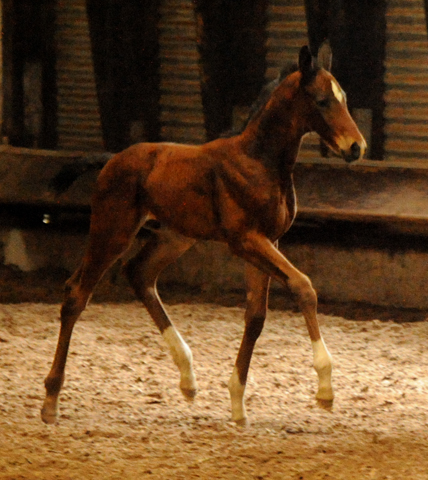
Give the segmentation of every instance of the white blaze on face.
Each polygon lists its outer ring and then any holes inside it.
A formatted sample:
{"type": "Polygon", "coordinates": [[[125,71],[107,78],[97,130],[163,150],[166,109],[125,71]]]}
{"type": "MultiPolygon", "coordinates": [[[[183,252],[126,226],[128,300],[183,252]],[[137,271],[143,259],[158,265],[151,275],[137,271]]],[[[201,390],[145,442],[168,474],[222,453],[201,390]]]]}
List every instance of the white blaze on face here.
{"type": "Polygon", "coordinates": [[[339,85],[333,80],[331,80],[332,90],[337,100],[341,103],[343,102],[344,98],[343,94],[339,85]]]}

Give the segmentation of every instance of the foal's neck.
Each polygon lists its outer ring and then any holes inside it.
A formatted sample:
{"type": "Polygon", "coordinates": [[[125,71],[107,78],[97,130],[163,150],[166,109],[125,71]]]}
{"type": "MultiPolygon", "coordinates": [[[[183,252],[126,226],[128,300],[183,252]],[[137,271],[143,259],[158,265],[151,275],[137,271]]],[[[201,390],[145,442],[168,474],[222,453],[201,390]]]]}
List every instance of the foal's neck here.
{"type": "Polygon", "coordinates": [[[274,91],[263,109],[248,124],[242,135],[249,154],[254,157],[258,158],[272,168],[279,169],[281,173],[291,171],[296,161],[303,135],[307,133],[302,116],[298,110],[298,84],[293,74],[293,78],[286,78],[274,91]]]}

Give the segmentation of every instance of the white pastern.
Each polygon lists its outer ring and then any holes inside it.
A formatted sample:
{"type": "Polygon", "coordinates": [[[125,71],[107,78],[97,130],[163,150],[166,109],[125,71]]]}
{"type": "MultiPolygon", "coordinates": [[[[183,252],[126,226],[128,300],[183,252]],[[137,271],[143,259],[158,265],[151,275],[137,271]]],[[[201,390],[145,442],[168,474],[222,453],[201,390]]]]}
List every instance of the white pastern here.
{"type": "Polygon", "coordinates": [[[228,388],[230,393],[231,400],[232,416],[232,420],[238,423],[242,423],[242,424],[246,422],[246,412],[244,402],[245,385],[241,384],[236,366],[235,365],[233,372],[231,376],[228,384],[228,388]]]}
{"type": "Polygon", "coordinates": [[[337,84],[335,80],[332,79],[331,82],[332,90],[334,95],[339,102],[342,103],[344,99],[344,96],[342,92],[341,87],[337,84]]]}
{"type": "Polygon", "coordinates": [[[163,333],[163,337],[169,348],[174,362],[178,368],[181,374],[180,387],[186,397],[191,398],[195,396],[197,389],[196,379],[193,370],[193,358],[192,353],[189,347],[175,328],[172,326],[166,329],[163,333]]]}
{"type": "Polygon", "coordinates": [[[328,351],[323,339],[322,338],[312,342],[313,353],[314,359],[313,364],[319,378],[319,388],[316,398],[322,400],[333,400],[333,392],[331,379],[332,371],[332,357],[328,351]]]}

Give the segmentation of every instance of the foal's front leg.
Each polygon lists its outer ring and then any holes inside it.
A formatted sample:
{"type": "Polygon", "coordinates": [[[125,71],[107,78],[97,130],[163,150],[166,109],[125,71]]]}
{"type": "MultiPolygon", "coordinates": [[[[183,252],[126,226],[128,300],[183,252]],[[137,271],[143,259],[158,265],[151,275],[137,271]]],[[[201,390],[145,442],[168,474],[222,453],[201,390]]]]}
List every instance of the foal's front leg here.
{"type": "Polygon", "coordinates": [[[246,264],[246,276],[247,306],[245,314],[245,326],[244,335],[240,347],[233,372],[228,385],[231,399],[232,413],[232,420],[239,424],[244,425],[247,419],[244,401],[244,395],[250,363],[255,344],[262,331],[267,311],[267,301],[270,282],[270,277],[250,264],[246,264]]]}
{"type": "Polygon", "coordinates": [[[332,371],[332,360],[321,334],[317,317],[317,297],[309,278],[292,265],[270,240],[255,232],[250,232],[241,243],[230,245],[234,252],[267,274],[275,278],[290,289],[297,299],[305,319],[313,350],[313,364],[319,379],[319,384],[316,398],[320,406],[327,409],[332,407],[334,397],[331,379],[332,371]]]}

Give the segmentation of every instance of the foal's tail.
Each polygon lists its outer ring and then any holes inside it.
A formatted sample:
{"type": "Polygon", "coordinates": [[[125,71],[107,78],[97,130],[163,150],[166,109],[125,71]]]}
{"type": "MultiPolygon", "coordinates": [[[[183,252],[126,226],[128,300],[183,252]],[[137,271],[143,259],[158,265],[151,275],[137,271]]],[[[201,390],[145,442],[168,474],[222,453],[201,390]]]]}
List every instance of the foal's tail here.
{"type": "Polygon", "coordinates": [[[101,154],[89,155],[76,160],[71,163],[63,165],[57,174],[53,177],[49,183],[49,187],[54,191],[57,196],[63,193],[80,177],[87,172],[97,170],[101,170],[105,165],[114,155],[113,153],[106,152],[101,154]]]}

